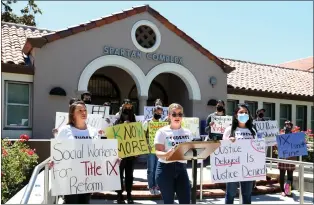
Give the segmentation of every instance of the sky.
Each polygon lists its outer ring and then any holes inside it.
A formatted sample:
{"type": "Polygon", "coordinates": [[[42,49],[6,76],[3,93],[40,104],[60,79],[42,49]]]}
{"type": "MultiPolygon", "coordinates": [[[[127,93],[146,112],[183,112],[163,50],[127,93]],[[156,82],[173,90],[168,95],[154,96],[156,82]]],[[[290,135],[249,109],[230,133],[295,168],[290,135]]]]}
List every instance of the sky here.
{"type": "MultiPolygon", "coordinates": [[[[277,64],[306,57],[313,56],[313,1],[262,1],[258,2],[248,1],[237,1],[233,2],[223,1],[219,2],[209,1],[173,1],[169,2],[163,1],[35,1],[44,14],[36,16],[37,27],[52,30],[59,30],[118,12],[131,8],[133,6],[148,4],[175,25],[216,56],[267,64],[277,64]]],[[[21,8],[26,5],[27,1],[19,1],[12,8],[18,13],[21,8]]]]}

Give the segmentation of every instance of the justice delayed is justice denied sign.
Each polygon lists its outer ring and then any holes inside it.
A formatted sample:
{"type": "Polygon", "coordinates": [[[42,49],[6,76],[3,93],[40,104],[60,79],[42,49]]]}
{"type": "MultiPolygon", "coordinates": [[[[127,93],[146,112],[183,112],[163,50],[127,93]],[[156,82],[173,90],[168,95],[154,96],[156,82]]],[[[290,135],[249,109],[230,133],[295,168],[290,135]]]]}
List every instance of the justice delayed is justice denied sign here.
{"type": "Polygon", "coordinates": [[[239,139],[232,143],[230,140],[221,140],[221,146],[215,150],[215,152],[210,155],[211,167],[211,179],[213,183],[220,183],[235,182],[244,181],[265,180],[266,178],[265,148],[265,139],[239,139]]]}
{"type": "Polygon", "coordinates": [[[112,139],[108,140],[93,140],[89,139],[71,140],[63,140],[51,139],[51,157],[54,164],[51,170],[52,176],[52,188],[51,186],[52,196],[90,193],[115,190],[120,190],[121,188],[119,172],[118,153],[118,149],[117,151],[118,144],[117,140],[112,139]]]}

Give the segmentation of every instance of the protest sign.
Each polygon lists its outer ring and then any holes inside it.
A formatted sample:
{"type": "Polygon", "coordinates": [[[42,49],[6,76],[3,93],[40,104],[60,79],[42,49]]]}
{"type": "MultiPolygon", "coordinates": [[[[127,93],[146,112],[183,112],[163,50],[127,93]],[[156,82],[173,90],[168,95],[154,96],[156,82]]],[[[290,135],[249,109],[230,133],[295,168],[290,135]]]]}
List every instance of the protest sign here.
{"type": "Polygon", "coordinates": [[[279,129],[277,121],[253,121],[254,126],[255,124],[256,130],[261,137],[261,138],[265,138],[266,147],[267,146],[271,146],[276,145],[276,136],[279,135],[279,129]]]}
{"type": "Polygon", "coordinates": [[[211,118],[211,122],[214,122],[212,126],[211,127],[211,133],[223,134],[226,128],[230,126],[231,126],[232,122],[232,116],[212,116],[211,118]]]}
{"type": "MultiPolygon", "coordinates": [[[[87,116],[86,123],[91,126],[99,130],[104,129],[105,127],[105,123],[106,123],[104,118],[100,115],[96,114],[87,114],[87,116]]],[[[68,113],[64,112],[56,112],[55,124],[55,128],[58,129],[62,126],[66,125],[68,122],[68,113]]]]}
{"type": "Polygon", "coordinates": [[[152,121],[148,123],[149,139],[149,145],[151,148],[151,153],[155,153],[154,139],[156,134],[157,130],[163,127],[168,125],[170,123],[166,122],[152,122],[152,121]]]}
{"type": "Polygon", "coordinates": [[[215,150],[215,152],[210,155],[211,169],[211,179],[213,183],[217,183],[236,182],[243,181],[266,180],[266,170],[267,170],[265,162],[265,139],[239,139],[232,143],[230,140],[221,140],[221,146],[215,150]]]}
{"type": "Polygon", "coordinates": [[[63,195],[67,195],[99,192],[115,190],[120,190],[121,188],[119,171],[118,152],[118,144],[117,140],[89,140],[85,139],[75,140],[65,140],[51,139],[51,159],[54,163],[54,164],[51,170],[52,176],[52,183],[51,188],[52,196],[63,195]]]}
{"type": "Polygon", "coordinates": [[[297,156],[307,156],[308,154],[307,145],[304,132],[299,132],[295,133],[292,133],[288,134],[278,135],[276,139],[277,140],[278,154],[280,158],[287,158],[297,156]]]}
{"type": "Polygon", "coordinates": [[[195,117],[184,117],[182,120],[182,124],[181,122],[182,127],[183,127],[190,130],[192,134],[193,138],[200,138],[199,122],[199,118],[195,117]]]}
{"type": "Polygon", "coordinates": [[[102,117],[107,117],[109,116],[109,112],[110,108],[109,106],[96,105],[92,104],[84,104],[86,105],[87,113],[90,114],[98,114],[104,116],[102,117]]]}
{"type": "MultiPolygon", "coordinates": [[[[154,108],[156,107],[152,106],[144,106],[144,119],[146,120],[152,118],[154,114],[154,108]]],[[[161,119],[163,119],[168,116],[168,107],[163,107],[163,113],[161,119]]]]}
{"type": "Polygon", "coordinates": [[[143,115],[140,115],[136,116],[136,122],[141,122],[142,124],[145,120],[145,116],[143,115]]]}
{"type": "Polygon", "coordinates": [[[148,154],[149,152],[147,141],[144,132],[142,125],[142,123],[138,122],[134,122],[136,123],[125,123],[106,128],[105,131],[106,135],[108,139],[118,139],[118,143],[119,157],[122,158],[133,156],[141,155],[144,154],[148,154]]]}

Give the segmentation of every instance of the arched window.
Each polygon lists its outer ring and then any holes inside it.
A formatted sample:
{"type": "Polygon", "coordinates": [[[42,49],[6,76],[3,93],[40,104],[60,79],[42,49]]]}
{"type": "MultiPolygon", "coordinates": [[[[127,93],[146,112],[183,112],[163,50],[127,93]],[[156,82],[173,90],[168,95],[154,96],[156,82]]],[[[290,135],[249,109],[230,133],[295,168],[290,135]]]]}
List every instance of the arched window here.
{"type": "Polygon", "coordinates": [[[109,78],[105,76],[101,75],[94,75],[90,78],[88,86],[88,91],[91,92],[92,96],[92,103],[98,105],[102,105],[106,102],[110,102],[110,114],[114,114],[119,111],[120,103],[120,92],[116,83],[109,78]]]}
{"type": "MultiPolygon", "coordinates": [[[[167,94],[165,90],[161,84],[154,80],[150,86],[148,95],[147,106],[153,106],[156,99],[158,99],[158,98],[162,100],[164,106],[167,106],[168,102],[168,98],[167,94]]],[[[137,109],[138,101],[138,95],[136,85],[134,85],[131,89],[129,95],[129,99],[132,101],[136,103],[135,108],[136,112],[138,112],[138,107],[137,109]]],[[[145,108],[141,108],[139,109],[143,109],[145,108]]]]}

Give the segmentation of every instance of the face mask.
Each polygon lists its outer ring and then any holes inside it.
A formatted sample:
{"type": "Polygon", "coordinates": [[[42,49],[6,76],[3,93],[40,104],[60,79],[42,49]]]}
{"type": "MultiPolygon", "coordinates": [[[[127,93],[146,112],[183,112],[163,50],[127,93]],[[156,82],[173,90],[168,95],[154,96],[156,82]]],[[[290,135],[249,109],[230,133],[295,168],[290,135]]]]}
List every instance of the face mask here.
{"type": "Polygon", "coordinates": [[[258,117],[261,118],[265,117],[264,116],[264,114],[263,113],[259,113],[258,117]]]}
{"type": "Polygon", "coordinates": [[[242,123],[246,123],[249,119],[249,115],[244,113],[245,114],[238,114],[238,121],[242,123]]]}
{"type": "Polygon", "coordinates": [[[91,100],[84,100],[84,103],[87,104],[91,104],[91,100]]]}
{"type": "Polygon", "coordinates": [[[131,111],[130,109],[125,109],[124,108],[123,113],[128,115],[131,111]]]}
{"type": "Polygon", "coordinates": [[[155,113],[154,115],[154,119],[159,120],[161,117],[161,115],[155,113]]]}
{"type": "Polygon", "coordinates": [[[285,127],[285,133],[287,133],[291,132],[292,129],[289,127],[285,127]]]}
{"type": "Polygon", "coordinates": [[[223,106],[217,106],[216,108],[218,112],[222,112],[224,110],[223,106]]]}

